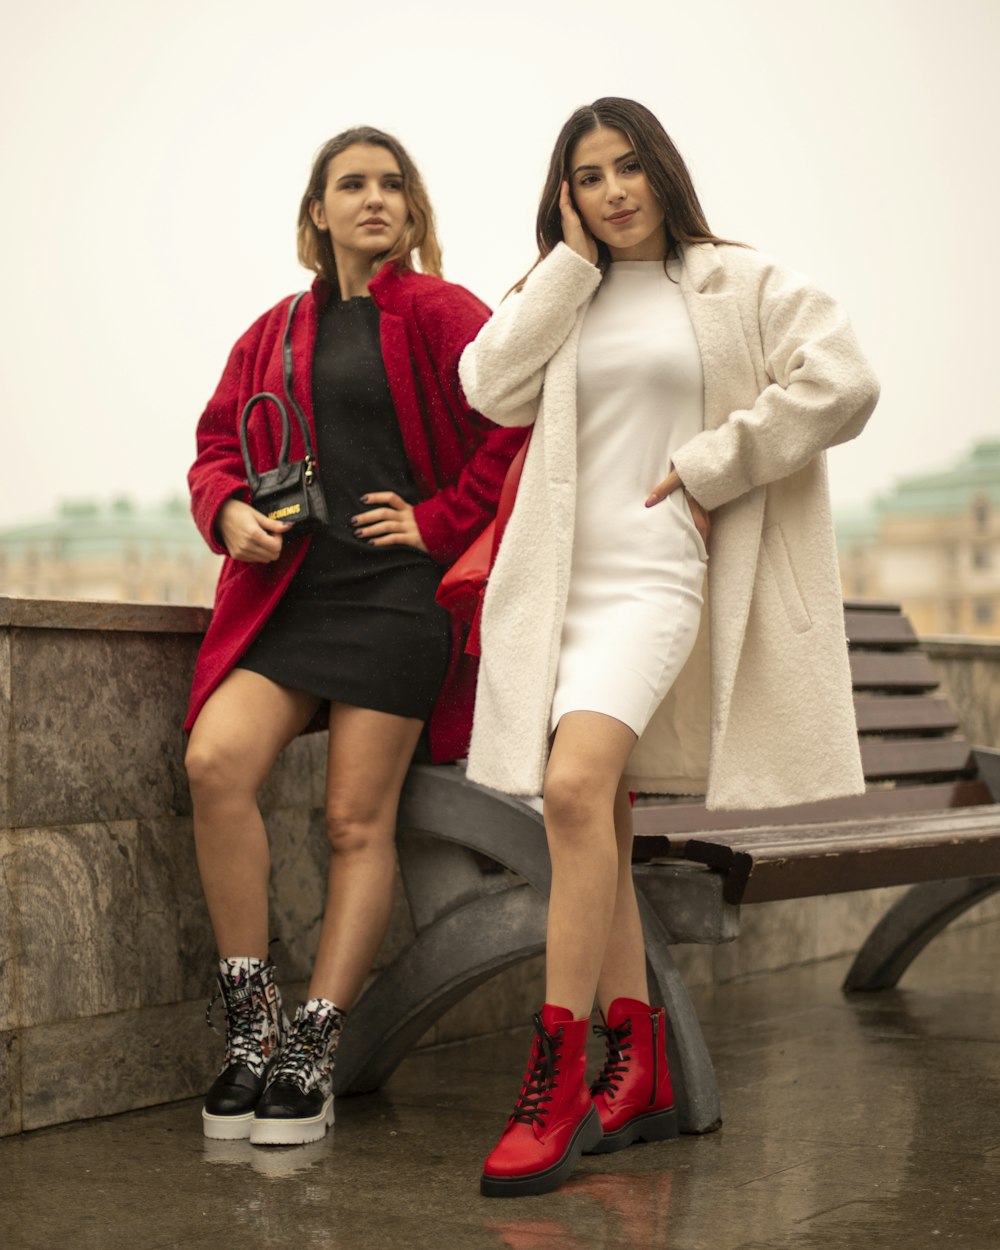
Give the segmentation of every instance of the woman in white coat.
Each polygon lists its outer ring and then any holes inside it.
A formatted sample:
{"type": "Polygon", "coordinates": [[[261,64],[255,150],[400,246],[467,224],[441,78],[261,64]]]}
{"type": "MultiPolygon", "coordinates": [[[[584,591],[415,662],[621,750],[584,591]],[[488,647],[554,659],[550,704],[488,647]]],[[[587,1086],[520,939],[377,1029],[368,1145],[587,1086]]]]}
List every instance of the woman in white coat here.
{"type": "Polygon", "coordinates": [[[580,1155],[677,1135],[661,1012],[650,1007],[642,935],[631,875],[631,790],[707,794],[708,807],[753,808],[800,802],[863,790],[823,450],[858,434],[875,406],[878,386],[841,309],[810,282],[753,250],[712,235],[683,160],[655,116],[634,101],[608,97],[573,113],[557,140],[538,216],[539,261],[461,357],[460,376],[469,403],[503,425],[535,424],[517,498],[483,601],[481,665],[469,765],[470,778],[511,794],[542,794],[552,871],[547,940],[546,994],[520,1099],[482,1173],[481,1192],[494,1197],[548,1192],[569,1174],[580,1155]],[[584,1042],[595,995],[602,1009],[608,1058],[591,1089],[584,1084],[584,1042]]]}

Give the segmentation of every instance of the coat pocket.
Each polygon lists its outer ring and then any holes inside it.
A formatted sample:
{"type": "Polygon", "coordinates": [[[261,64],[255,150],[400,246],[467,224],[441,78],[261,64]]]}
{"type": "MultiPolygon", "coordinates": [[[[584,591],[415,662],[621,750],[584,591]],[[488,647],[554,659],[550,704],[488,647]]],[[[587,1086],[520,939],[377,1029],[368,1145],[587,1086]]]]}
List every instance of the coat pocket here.
{"type": "Polygon", "coordinates": [[[812,620],[796,580],[791,560],[780,524],[776,523],[762,529],[762,558],[768,571],[773,579],[790,625],[795,633],[803,634],[812,628],[812,620]]]}

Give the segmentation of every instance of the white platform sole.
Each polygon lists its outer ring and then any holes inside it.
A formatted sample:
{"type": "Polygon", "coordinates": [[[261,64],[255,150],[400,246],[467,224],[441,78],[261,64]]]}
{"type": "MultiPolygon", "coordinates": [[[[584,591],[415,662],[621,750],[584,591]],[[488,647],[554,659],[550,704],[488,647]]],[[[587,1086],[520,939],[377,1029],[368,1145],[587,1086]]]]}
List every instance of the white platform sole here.
{"type": "Polygon", "coordinates": [[[210,1114],[203,1107],[202,1114],[204,1136],[209,1139],[225,1141],[244,1140],[250,1137],[254,1115],[252,1111],[240,1116],[218,1116],[210,1114]]]}
{"type": "Polygon", "coordinates": [[[274,1146],[300,1145],[320,1140],[334,1123],[334,1100],[332,1095],[327,1098],[321,1111],[314,1117],[295,1119],[252,1118],[249,1131],[251,1145],[274,1146]]]}

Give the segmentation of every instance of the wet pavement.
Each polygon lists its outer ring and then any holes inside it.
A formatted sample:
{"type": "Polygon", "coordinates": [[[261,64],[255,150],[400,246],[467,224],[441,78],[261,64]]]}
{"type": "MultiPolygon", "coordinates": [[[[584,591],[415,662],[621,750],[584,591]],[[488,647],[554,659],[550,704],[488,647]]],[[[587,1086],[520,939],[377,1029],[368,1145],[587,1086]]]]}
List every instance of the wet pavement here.
{"type": "Polygon", "coordinates": [[[725,1124],[718,1133],[587,1158],[562,1190],[543,1198],[488,1200],[478,1196],[479,1165],[500,1131],[516,1093],[528,1047],[528,1031],[423,1053],[407,1060],[380,1094],[338,1100],[334,1133],[312,1146],[278,1150],[207,1141],[201,1136],[198,1103],[190,1102],[0,1140],[0,1246],[5,1250],[220,1250],[279,1247],[337,1250],[719,1250],[929,1250],[937,1246],[1000,1249],[1000,921],[944,933],[916,963],[899,991],[845,998],[838,988],[849,961],[838,960],[703,990],[693,994],[719,1074],[725,1124]]]}

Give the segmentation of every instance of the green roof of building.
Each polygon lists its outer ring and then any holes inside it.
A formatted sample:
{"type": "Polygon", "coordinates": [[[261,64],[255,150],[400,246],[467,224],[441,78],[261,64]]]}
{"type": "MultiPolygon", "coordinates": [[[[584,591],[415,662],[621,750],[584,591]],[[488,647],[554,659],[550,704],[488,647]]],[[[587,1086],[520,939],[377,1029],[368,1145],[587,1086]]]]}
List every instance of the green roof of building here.
{"type": "Polygon", "coordinates": [[[993,507],[1000,509],[1000,440],[976,444],[968,455],[955,466],[938,473],[904,479],[895,484],[891,492],[877,499],[874,506],[878,514],[943,515],[967,512],[976,499],[987,499],[993,507]]]}
{"type": "Polygon", "coordinates": [[[187,552],[199,555],[208,551],[193,522],[186,500],[176,496],[156,504],[139,504],[124,496],[105,503],[89,500],[65,501],[59,504],[55,517],[26,525],[9,527],[0,531],[0,549],[12,556],[20,555],[29,547],[65,557],[89,555],[112,555],[130,550],[140,554],[155,551],[176,554],[187,552]]]}

